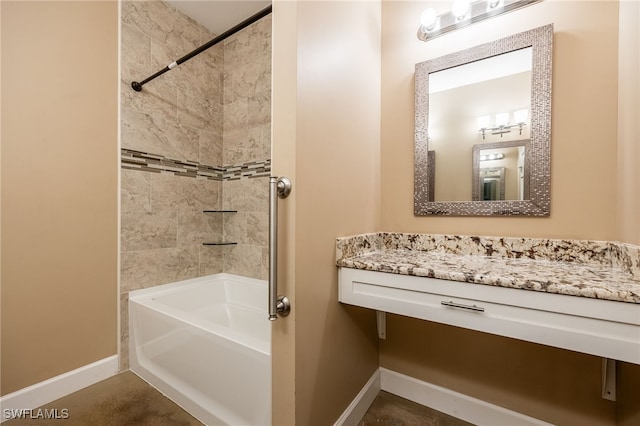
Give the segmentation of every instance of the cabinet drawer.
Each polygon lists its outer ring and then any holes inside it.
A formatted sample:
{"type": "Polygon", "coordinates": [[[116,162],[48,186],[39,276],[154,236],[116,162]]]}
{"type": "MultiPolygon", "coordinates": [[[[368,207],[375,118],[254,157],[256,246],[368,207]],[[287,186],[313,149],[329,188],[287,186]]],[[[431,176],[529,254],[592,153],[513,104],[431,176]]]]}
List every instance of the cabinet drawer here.
{"type": "Polygon", "coordinates": [[[339,279],[339,298],[341,302],[378,310],[547,345],[634,363],[640,364],[640,305],[633,304],[499,287],[344,268],[340,268],[339,279]]]}

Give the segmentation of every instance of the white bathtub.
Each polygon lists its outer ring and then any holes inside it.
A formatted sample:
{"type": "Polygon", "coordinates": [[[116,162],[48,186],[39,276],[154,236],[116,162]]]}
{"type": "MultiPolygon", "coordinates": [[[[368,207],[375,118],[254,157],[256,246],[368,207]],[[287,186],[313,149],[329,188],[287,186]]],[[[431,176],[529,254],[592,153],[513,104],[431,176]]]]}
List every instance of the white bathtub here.
{"type": "Polygon", "coordinates": [[[225,274],[216,274],[131,292],[129,297],[130,369],[206,425],[267,425],[271,423],[271,388],[270,323],[267,312],[268,285],[265,281],[225,274]]]}

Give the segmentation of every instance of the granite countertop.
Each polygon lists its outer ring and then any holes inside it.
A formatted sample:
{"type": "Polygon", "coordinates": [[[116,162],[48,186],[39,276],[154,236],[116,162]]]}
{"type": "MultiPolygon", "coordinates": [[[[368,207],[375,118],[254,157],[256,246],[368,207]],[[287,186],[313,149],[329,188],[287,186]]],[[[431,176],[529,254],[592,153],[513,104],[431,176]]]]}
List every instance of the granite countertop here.
{"type": "Polygon", "coordinates": [[[409,234],[375,233],[337,239],[336,247],[336,265],[342,267],[441,279],[478,284],[496,286],[640,304],[640,247],[617,243],[579,240],[554,240],[409,234]]]}

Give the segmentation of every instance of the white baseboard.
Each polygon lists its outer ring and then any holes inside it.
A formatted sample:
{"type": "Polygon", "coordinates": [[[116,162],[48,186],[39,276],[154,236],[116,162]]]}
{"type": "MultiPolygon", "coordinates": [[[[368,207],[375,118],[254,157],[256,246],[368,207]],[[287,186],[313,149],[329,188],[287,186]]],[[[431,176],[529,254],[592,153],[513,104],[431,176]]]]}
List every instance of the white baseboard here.
{"type": "Polygon", "coordinates": [[[355,398],[335,423],[334,426],[356,426],[364,416],[366,412],[376,397],[380,390],[380,371],[378,368],[374,373],[355,398]]]}
{"type": "Polygon", "coordinates": [[[380,367],[380,373],[381,389],[388,392],[455,417],[477,425],[504,426],[516,426],[534,425],[539,426],[543,425],[550,426],[550,424],[534,418],[439,386],[380,367]]]}
{"type": "Polygon", "coordinates": [[[108,378],[118,373],[119,367],[118,355],[114,355],[44,381],[35,384],[4,396],[0,397],[0,423],[9,420],[10,414],[5,414],[5,410],[27,410],[36,408],[103,380],[108,378]]]}

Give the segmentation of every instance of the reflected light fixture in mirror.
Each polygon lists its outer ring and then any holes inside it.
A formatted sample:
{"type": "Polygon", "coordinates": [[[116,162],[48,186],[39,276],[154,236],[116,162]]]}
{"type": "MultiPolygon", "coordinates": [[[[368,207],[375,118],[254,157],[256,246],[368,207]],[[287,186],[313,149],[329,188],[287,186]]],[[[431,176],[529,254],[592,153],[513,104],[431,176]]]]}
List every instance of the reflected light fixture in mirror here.
{"type": "Polygon", "coordinates": [[[509,124],[510,113],[497,113],[495,119],[495,125],[491,127],[491,117],[487,115],[478,117],[477,122],[478,131],[482,134],[483,139],[485,139],[486,133],[490,131],[492,135],[499,135],[501,136],[505,133],[509,133],[513,127],[519,128],[519,134],[522,135],[522,130],[525,125],[526,127],[528,116],[528,109],[521,109],[513,112],[515,124],[509,124]]]}
{"type": "Polygon", "coordinates": [[[466,0],[455,0],[452,4],[451,11],[437,15],[434,9],[430,8],[423,11],[420,17],[420,26],[417,33],[417,37],[422,41],[426,41],[460,28],[511,11],[542,1],[543,0],[478,0],[474,1],[466,0]]]}

